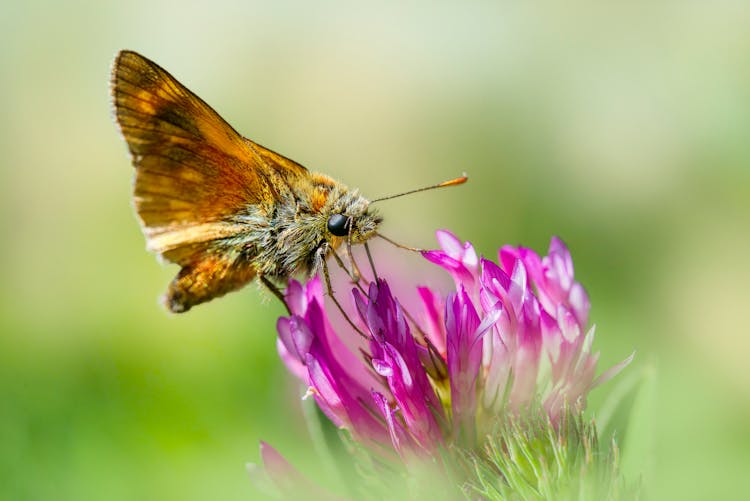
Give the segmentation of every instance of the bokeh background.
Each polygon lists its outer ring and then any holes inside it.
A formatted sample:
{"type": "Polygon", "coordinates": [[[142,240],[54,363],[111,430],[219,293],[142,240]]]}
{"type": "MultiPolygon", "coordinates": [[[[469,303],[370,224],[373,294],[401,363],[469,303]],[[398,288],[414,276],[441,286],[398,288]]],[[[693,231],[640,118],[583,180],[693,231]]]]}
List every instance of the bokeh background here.
{"type": "MultiPolygon", "coordinates": [[[[0,7],[0,488],[1,499],[251,499],[258,494],[245,476],[244,463],[258,461],[258,440],[268,440],[303,469],[316,467],[316,459],[300,412],[298,388],[285,373],[275,351],[275,319],[283,310],[253,287],[180,316],[168,316],[156,302],[175,269],[161,266],[148,254],[130,205],[132,166],[111,118],[107,80],[111,62],[119,48],[135,49],[158,62],[206,100],[246,136],[376,197],[469,172],[470,183],[458,188],[383,203],[386,234],[414,246],[434,246],[433,230],[447,226],[489,255],[502,243],[520,243],[545,252],[551,234],[562,236],[572,250],[578,276],[591,294],[603,369],[636,350],[636,360],[618,382],[595,390],[590,404],[594,416],[614,389],[630,395],[632,426],[621,432],[628,474],[640,472],[651,499],[739,499],[750,493],[750,339],[746,319],[750,290],[750,7],[743,1],[685,2],[424,2],[395,3],[213,1],[48,2],[11,0],[0,7]]],[[[420,259],[404,252],[402,261],[420,259]]]]}

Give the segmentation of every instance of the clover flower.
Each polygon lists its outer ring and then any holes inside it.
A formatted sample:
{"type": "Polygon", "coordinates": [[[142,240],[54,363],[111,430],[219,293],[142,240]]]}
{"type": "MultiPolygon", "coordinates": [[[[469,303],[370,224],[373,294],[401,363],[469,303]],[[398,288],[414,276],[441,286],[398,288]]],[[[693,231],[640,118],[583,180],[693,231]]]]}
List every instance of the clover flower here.
{"type": "Polygon", "coordinates": [[[526,248],[506,246],[499,250],[497,262],[479,257],[471,244],[444,230],[436,233],[441,249],[423,252],[425,258],[451,274],[456,289],[447,294],[425,287],[417,287],[420,309],[408,312],[393,294],[387,280],[372,281],[367,288],[353,288],[349,315],[367,337],[351,329],[334,329],[325,307],[322,285],[317,277],[304,284],[291,280],[285,296],[291,315],[278,319],[278,352],[289,370],[307,386],[307,393],[337,428],[348,431],[352,440],[383,461],[401,461],[407,469],[429,462],[445,467],[444,451],[482,452],[504,418],[521,416],[539,407],[552,430],[559,428],[567,409],[582,411],[589,391],[614,376],[631,361],[633,355],[596,377],[598,353],[592,353],[594,327],[588,328],[590,301],[582,285],[575,281],[572,259],[562,240],[553,237],[546,257],[526,248]]]}

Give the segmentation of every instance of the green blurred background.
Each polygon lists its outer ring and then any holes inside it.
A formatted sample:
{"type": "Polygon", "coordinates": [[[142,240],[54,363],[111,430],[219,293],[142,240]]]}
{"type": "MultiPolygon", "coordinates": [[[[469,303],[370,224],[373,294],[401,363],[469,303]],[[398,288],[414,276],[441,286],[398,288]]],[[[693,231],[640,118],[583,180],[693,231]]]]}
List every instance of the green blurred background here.
{"type": "MultiPolygon", "coordinates": [[[[621,379],[645,381],[634,400],[635,424],[623,438],[631,472],[640,470],[652,499],[738,499],[750,492],[750,381],[747,315],[750,275],[750,7],[743,1],[682,2],[446,3],[252,2],[10,2],[0,7],[0,272],[0,499],[248,499],[257,494],[246,477],[244,463],[258,460],[258,440],[268,440],[303,469],[316,464],[298,405],[299,389],[286,374],[275,351],[275,319],[283,310],[252,287],[180,316],[168,316],[156,302],[175,269],[161,266],[148,254],[130,205],[132,166],[111,118],[108,90],[110,64],[119,48],[135,49],[158,62],[206,100],[246,136],[376,197],[469,172],[470,183],[457,189],[399,199],[383,205],[388,235],[413,245],[434,246],[433,230],[448,226],[490,256],[502,243],[521,243],[543,252],[554,233],[564,238],[573,252],[577,274],[591,294],[603,369],[637,350],[636,360],[621,379]]],[[[617,383],[595,390],[590,404],[594,413],[617,383]]]]}

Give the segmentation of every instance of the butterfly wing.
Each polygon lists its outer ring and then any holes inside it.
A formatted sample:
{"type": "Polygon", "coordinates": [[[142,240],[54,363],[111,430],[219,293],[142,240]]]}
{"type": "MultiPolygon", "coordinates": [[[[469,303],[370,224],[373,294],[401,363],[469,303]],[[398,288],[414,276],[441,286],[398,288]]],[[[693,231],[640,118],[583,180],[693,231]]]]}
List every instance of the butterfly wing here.
{"type": "Polygon", "coordinates": [[[165,302],[172,311],[185,311],[192,306],[245,285],[256,274],[250,262],[227,241],[247,230],[233,218],[251,206],[272,207],[289,187],[294,177],[307,175],[305,168],[241,136],[209,106],[158,65],[135,52],[121,51],[115,61],[112,74],[112,91],[116,118],[131,153],[136,170],[134,185],[134,203],[149,249],[183,267],[170,285],[165,302]]]}

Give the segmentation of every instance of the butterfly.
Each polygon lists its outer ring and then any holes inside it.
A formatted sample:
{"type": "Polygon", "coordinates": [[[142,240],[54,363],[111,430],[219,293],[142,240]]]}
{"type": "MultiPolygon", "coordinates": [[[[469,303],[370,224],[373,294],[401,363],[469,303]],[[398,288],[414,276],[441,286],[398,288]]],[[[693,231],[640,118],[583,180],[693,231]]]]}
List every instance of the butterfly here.
{"type": "MultiPolygon", "coordinates": [[[[277,284],[298,273],[310,275],[324,269],[330,293],[326,259],[343,245],[360,244],[375,236],[382,219],[369,200],[331,177],[310,171],[301,165],[242,136],[207,104],[157,64],[136,52],[124,50],[117,55],[112,69],[111,90],[115,117],[130,152],[135,169],[133,202],[149,250],[181,267],[164,295],[164,303],[170,311],[178,313],[242,287],[256,277],[284,301],[277,284]]],[[[433,187],[462,183],[465,176],[433,187]]]]}

